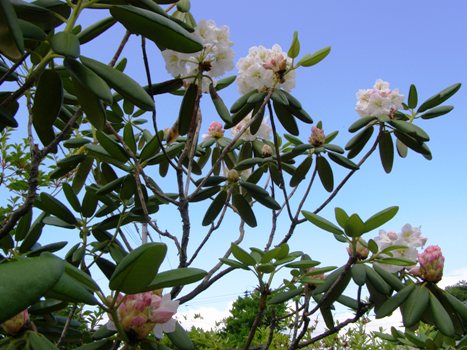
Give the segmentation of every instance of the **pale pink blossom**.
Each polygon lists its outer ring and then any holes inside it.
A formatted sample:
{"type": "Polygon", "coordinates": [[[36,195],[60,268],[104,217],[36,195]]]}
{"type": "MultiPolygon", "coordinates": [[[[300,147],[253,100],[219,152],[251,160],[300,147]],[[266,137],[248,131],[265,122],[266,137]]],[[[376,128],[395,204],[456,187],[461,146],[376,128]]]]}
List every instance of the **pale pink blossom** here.
{"type": "Polygon", "coordinates": [[[224,130],[222,124],[216,121],[211,123],[208,129],[208,133],[203,135],[203,138],[206,142],[206,140],[217,139],[224,137],[224,130]]]}
{"type": "Polygon", "coordinates": [[[418,254],[418,259],[419,265],[418,269],[414,270],[414,274],[418,275],[426,281],[431,282],[437,283],[442,279],[443,273],[444,263],[445,259],[443,255],[440,247],[436,245],[433,245],[426,248],[423,253],[418,254]]]}
{"type": "Polygon", "coordinates": [[[325,135],[323,129],[319,128],[315,126],[312,126],[311,131],[311,135],[309,138],[309,143],[313,145],[314,147],[318,147],[322,146],[325,142],[325,135]]]}
{"type": "Polygon", "coordinates": [[[365,89],[357,91],[357,99],[356,110],[360,116],[364,117],[371,116],[379,117],[380,116],[392,116],[394,112],[402,108],[402,104],[404,96],[400,94],[398,89],[391,90],[388,82],[378,79],[375,83],[372,89],[365,89]]]}

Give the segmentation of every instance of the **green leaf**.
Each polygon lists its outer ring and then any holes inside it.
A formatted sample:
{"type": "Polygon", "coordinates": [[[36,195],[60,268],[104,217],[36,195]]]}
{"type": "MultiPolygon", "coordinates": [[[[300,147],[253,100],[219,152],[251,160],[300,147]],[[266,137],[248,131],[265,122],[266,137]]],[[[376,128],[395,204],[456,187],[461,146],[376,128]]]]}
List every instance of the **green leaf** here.
{"type": "Polygon", "coordinates": [[[448,99],[452,96],[460,89],[461,85],[461,83],[457,83],[448,87],[437,94],[429,98],[424,102],[420,106],[416,112],[421,113],[427,110],[437,106],[439,105],[448,99]]]}
{"type": "Polygon", "coordinates": [[[62,81],[58,73],[54,70],[45,69],[42,73],[39,79],[32,109],[32,116],[34,128],[43,145],[46,146],[54,140],[55,136],[53,128],[54,123],[60,113],[63,101],[63,86],[62,81]]]}
{"type": "Polygon", "coordinates": [[[290,47],[288,51],[288,57],[292,58],[296,58],[298,55],[300,51],[300,43],[298,37],[298,33],[296,30],[294,33],[292,42],[290,47]]]}
{"type": "Polygon", "coordinates": [[[378,264],[373,264],[373,269],[386,281],[394,290],[398,291],[405,287],[404,286],[404,285],[398,277],[392,273],[389,272],[380,267],[378,264]]]}
{"type": "Polygon", "coordinates": [[[365,221],[365,231],[363,232],[368,232],[373,230],[381,226],[393,218],[397,213],[400,207],[396,206],[392,206],[382,210],[375,214],[365,221]]]}
{"type": "Polygon", "coordinates": [[[347,221],[349,218],[348,214],[342,208],[336,207],[335,210],[335,217],[337,222],[341,227],[345,227],[345,225],[347,221]]]}
{"type": "Polygon", "coordinates": [[[29,251],[33,245],[37,242],[41,235],[42,231],[42,230],[45,225],[42,220],[47,216],[47,213],[43,212],[38,216],[30,227],[28,232],[25,237],[19,249],[20,253],[25,253],[29,251]]]}
{"type": "Polygon", "coordinates": [[[152,157],[158,153],[160,149],[160,145],[161,135],[156,134],[152,137],[150,141],[146,143],[146,144],[142,150],[140,156],[140,161],[143,162],[148,159],[152,157]]]}
{"type": "Polygon", "coordinates": [[[297,124],[294,117],[284,105],[280,103],[276,103],[276,99],[273,103],[274,110],[276,114],[277,117],[282,125],[286,130],[286,131],[295,136],[299,135],[299,132],[297,124]]]}
{"type": "Polygon", "coordinates": [[[223,258],[218,259],[223,263],[234,268],[240,268],[245,270],[249,270],[249,269],[248,265],[246,265],[235,260],[223,258]]]}
{"type": "Polygon", "coordinates": [[[73,189],[75,193],[79,193],[81,189],[84,185],[88,175],[90,172],[92,168],[94,161],[95,160],[91,157],[86,157],[86,158],[78,167],[78,169],[73,179],[72,186],[73,189]]]}
{"type": "Polygon", "coordinates": [[[308,172],[311,167],[313,158],[311,156],[307,156],[304,160],[296,169],[290,180],[290,183],[289,183],[291,187],[295,187],[299,185],[301,181],[303,181],[305,178],[308,172]]]}
{"type": "Polygon", "coordinates": [[[98,130],[96,133],[97,139],[101,145],[110,156],[120,162],[124,163],[129,160],[129,156],[122,146],[121,146],[112,138],[106,134],[98,130]]]}
{"type": "Polygon", "coordinates": [[[350,139],[347,143],[345,147],[346,150],[350,150],[351,151],[347,154],[349,159],[353,158],[360,153],[371,137],[373,133],[374,130],[372,126],[368,126],[350,139]]]}
{"type": "MultiPolygon", "coordinates": [[[[107,103],[112,104],[112,95],[109,87],[106,82],[90,69],[86,67],[76,60],[72,59],[65,58],[64,62],[64,66],[73,77],[86,89],[107,103]]],[[[80,98],[80,94],[76,91],[78,99],[80,98]]]]}
{"type": "Polygon", "coordinates": [[[380,258],[376,261],[378,261],[378,263],[391,265],[402,266],[412,266],[416,264],[416,261],[410,260],[411,259],[395,258],[380,258]]]}
{"type": "Polygon", "coordinates": [[[365,265],[361,264],[353,264],[351,268],[351,275],[354,282],[359,286],[363,286],[366,282],[366,269],[365,265]]]}
{"type": "Polygon", "coordinates": [[[432,158],[431,152],[428,146],[424,143],[406,134],[395,131],[394,133],[395,135],[402,143],[416,152],[422,154],[425,158],[430,159],[432,158]]]}
{"type": "Polygon", "coordinates": [[[83,285],[79,281],[75,279],[71,276],[65,271],[55,285],[46,293],[47,297],[51,298],[70,302],[83,303],[90,305],[97,305],[98,301],[94,297],[92,293],[83,285]]]}
{"type": "Polygon", "coordinates": [[[396,146],[398,154],[401,158],[405,158],[407,156],[408,150],[407,146],[404,144],[398,139],[396,141],[396,146]]]}
{"type": "Polygon", "coordinates": [[[326,47],[320,50],[319,50],[312,54],[307,54],[302,57],[297,63],[296,65],[298,66],[309,67],[315,65],[321,61],[330,53],[331,49],[331,47],[326,47]]]}
{"type": "Polygon", "coordinates": [[[193,118],[195,118],[198,116],[194,115],[195,112],[196,102],[198,94],[198,86],[194,84],[190,84],[188,88],[187,88],[180,107],[178,121],[178,130],[181,135],[185,135],[189,131],[193,121],[193,118]]]}
{"type": "Polygon", "coordinates": [[[253,90],[249,92],[237,99],[231,107],[230,110],[231,113],[236,113],[240,111],[245,105],[250,97],[258,92],[255,90],[253,90]]]}
{"type": "Polygon", "coordinates": [[[437,329],[444,335],[449,337],[453,337],[456,333],[454,325],[449,314],[438,299],[437,299],[435,295],[429,292],[430,308],[433,316],[433,320],[437,329]]]}
{"type": "Polygon", "coordinates": [[[84,65],[93,71],[99,76],[111,87],[125,98],[143,110],[148,111],[152,111],[154,108],[154,102],[151,96],[133,79],[124,73],[114,68],[93,59],[82,56],[79,58],[84,65]]]}
{"type": "Polygon", "coordinates": [[[390,132],[383,131],[380,135],[379,142],[379,151],[381,162],[386,173],[390,173],[392,169],[393,165],[394,157],[394,148],[390,132]]]}
{"type": "Polygon", "coordinates": [[[21,217],[15,229],[15,239],[16,241],[20,241],[24,239],[30,228],[32,219],[32,209],[29,209],[26,213],[26,214],[21,217]]]}
{"type": "Polygon", "coordinates": [[[385,317],[391,315],[393,311],[399,307],[409,296],[413,291],[415,287],[414,283],[406,286],[402,289],[396,294],[383,303],[376,313],[376,317],[377,319],[385,317]]]}
{"type": "Polygon", "coordinates": [[[416,125],[405,121],[399,120],[391,120],[389,123],[395,127],[398,130],[403,133],[407,134],[412,137],[416,139],[420,142],[423,141],[429,141],[430,139],[428,134],[422,129],[416,125]]]}
{"type": "Polygon", "coordinates": [[[195,268],[177,268],[179,269],[168,270],[170,271],[159,272],[153,280],[148,286],[148,290],[153,290],[165,288],[169,287],[180,286],[190,284],[198,281],[204,278],[208,274],[203,270],[195,268]]]}
{"type": "Polygon", "coordinates": [[[85,113],[88,120],[97,130],[103,130],[106,120],[106,116],[105,109],[101,101],[94,93],[89,90],[76,79],[72,77],[72,81],[76,95],[82,108],[85,113]]]}
{"type": "Polygon", "coordinates": [[[0,1],[0,52],[10,59],[16,61],[20,59],[24,50],[24,44],[22,32],[18,22],[18,19],[11,1],[0,1]]]}
{"type": "Polygon", "coordinates": [[[60,55],[67,57],[74,58],[78,58],[80,54],[80,43],[77,36],[70,32],[59,32],[52,37],[51,42],[51,47],[54,52],[60,55]]]}
{"type": "Polygon", "coordinates": [[[236,80],[236,76],[231,76],[224,78],[217,81],[217,83],[215,87],[217,91],[221,90],[229,86],[236,80]]]}
{"type": "Polygon", "coordinates": [[[268,304],[281,304],[297,296],[302,294],[304,290],[303,288],[299,288],[295,289],[292,289],[285,292],[278,293],[276,294],[267,301],[268,304]]]}
{"type": "Polygon", "coordinates": [[[274,264],[268,263],[260,264],[259,263],[256,267],[256,271],[261,272],[259,273],[264,273],[269,274],[275,271],[276,268],[274,264]]]}
{"type": "Polygon", "coordinates": [[[73,225],[77,225],[77,220],[68,208],[62,203],[57,199],[49,194],[44,192],[40,193],[40,198],[42,205],[42,207],[49,213],[56,216],[66,222],[73,225]]]}
{"type": "Polygon", "coordinates": [[[216,90],[212,83],[209,86],[209,92],[214,105],[218,114],[225,123],[231,123],[232,121],[230,113],[228,109],[220,96],[218,95],[216,90]]]}
{"type": "Polygon", "coordinates": [[[467,305],[466,305],[456,297],[452,295],[448,292],[444,293],[443,293],[446,298],[448,302],[459,316],[463,319],[464,322],[467,322],[467,305]]]}
{"type": "Polygon", "coordinates": [[[81,45],[91,41],[103,33],[108,29],[114,25],[117,21],[112,17],[107,17],[99,21],[86,28],[78,34],[78,39],[81,45]]]}
{"type": "Polygon", "coordinates": [[[454,109],[454,107],[449,105],[444,105],[446,106],[440,106],[429,110],[420,116],[420,118],[425,119],[430,119],[438,117],[444,115],[448,113],[454,109]]]}
{"type": "Polygon", "coordinates": [[[326,191],[331,192],[333,192],[332,191],[334,187],[334,179],[332,169],[329,163],[324,157],[320,156],[318,157],[317,158],[317,166],[318,174],[322,184],[326,191]]]}
{"type": "Polygon", "coordinates": [[[133,153],[134,154],[136,154],[137,150],[136,140],[135,137],[131,123],[127,123],[124,128],[123,139],[126,145],[133,153]]]}
{"type": "Polygon", "coordinates": [[[306,211],[302,211],[302,213],[306,219],[315,225],[322,229],[337,235],[343,235],[344,233],[342,230],[335,225],[334,224],[318,215],[311,212],[306,211]]]}
{"type": "Polygon", "coordinates": [[[70,229],[74,229],[76,226],[66,222],[57,217],[51,216],[47,216],[43,219],[43,223],[45,224],[63,228],[70,229]]]}
{"type": "MultiPolygon", "coordinates": [[[[354,162],[343,156],[339,154],[329,152],[328,155],[330,159],[339,165],[340,165],[348,169],[354,170],[358,170],[360,168],[354,162]]],[[[325,148],[329,148],[327,147],[325,146],[325,148]]]]}
{"type": "Polygon", "coordinates": [[[166,334],[170,341],[175,345],[177,349],[182,350],[194,350],[195,348],[190,338],[186,332],[182,327],[177,320],[175,331],[166,334]]]}
{"type": "Polygon", "coordinates": [[[377,120],[377,118],[373,116],[370,116],[366,117],[362,117],[360,118],[351,125],[348,130],[349,130],[349,132],[353,133],[357,131],[371,123],[373,121],[377,120]]]}
{"type": "Polygon", "coordinates": [[[413,84],[411,84],[408,97],[408,107],[412,109],[415,109],[418,103],[418,96],[416,86],[413,84]]]}
{"type": "Polygon", "coordinates": [[[184,53],[192,53],[200,51],[203,47],[198,37],[192,34],[175,22],[166,17],[152,11],[139,8],[132,6],[113,6],[110,10],[111,15],[126,27],[126,29],[132,33],[141,35],[155,42],[160,47],[165,48],[184,53]]]}
{"type": "Polygon", "coordinates": [[[304,260],[297,261],[290,263],[286,264],[285,267],[291,268],[295,268],[306,269],[312,267],[314,267],[320,264],[320,262],[312,260],[306,259],[304,260]]]}
{"type": "Polygon", "coordinates": [[[50,254],[43,254],[41,257],[25,258],[0,264],[0,278],[2,282],[0,285],[0,294],[3,298],[0,298],[0,323],[2,323],[25,309],[30,305],[37,301],[51,288],[55,285],[63,273],[64,269],[63,261],[50,254]]]}
{"type": "Polygon", "coordinates": [[[359,237],[363,234],[365,229],[365,225],[361,219],[358,215],[359,214],[352,214],[348,219],[345,224],[344,229],[346,234],[351,237],[359,237]]]}
{"type": "Polygon", "coordinates": [[[204,226],[210,225],[217,217],[221,211],[224,206],[227,199],[227,191],[224,190],[220,192],[212,202],[207,210],[203,219],[202,224],[204,226]]]}
{"type": "Polygon", "coordinates": [[[415,325],[421,318],[426,309],[429,307],[430,296],[430,292],[423,286],[417,285],[410,294],[403,304],[402,311],[403,321],[404,327],[411,327],[415,325]]]}
{"type": "Polygon", "coordinates": [[[260,203],[269,208],[275,210],[279,210],[281,207],[277,201],[269,195],[267,191],[266,191],[261,187],[252,183],[243,181],[238,182],[242,187],[246,189],[248,193],[249,194],[256,200],[260,203]]]}
{"type": "Polygon", "coordinates": [[[34,350],[58,350],[58,348],[47,338],[44,335],[37,332],[29,331],[27,334],[28,343],[30,344],[29,349],[34,350]]]}
{"type": "Polygon", "coordinates": [[[238,213],[243,221],[246,223],[251,227],[255,227],[257,226],[257,222],[254,214],[249,203],[242,195],[238,193],[234,193],[232,196],[232,202],[233,206],[237,209],[238,213]]]}
{"type": "Polygon", "coordinates": [[[167,248],[165,244],[157,243],[147,243],[134,250],[122,259],[116,268],[110,279],[109,288],[112,290],[117,290],[129,294],[139,293],[146,290],[155,277],[158,271],[160,265],[164,259],[166,254],[167,248]]]}
{"type": "Polygon", "coordinates": [[[113,341],[109,339],[102,339],[100,340],[88,343],[78,347],[74,348],[74,350],[105,350],[110,349],[113,344],[113,341]]]}
{"type": "Polygon", "coordinates": [[[366,265],[364,265],[366,270],[366,275],[367,279],[378,292],[382,294],[387,296],[391,294],[392,290],[390,286],[386,283],[384,279],[370,267],[366,265]]]}

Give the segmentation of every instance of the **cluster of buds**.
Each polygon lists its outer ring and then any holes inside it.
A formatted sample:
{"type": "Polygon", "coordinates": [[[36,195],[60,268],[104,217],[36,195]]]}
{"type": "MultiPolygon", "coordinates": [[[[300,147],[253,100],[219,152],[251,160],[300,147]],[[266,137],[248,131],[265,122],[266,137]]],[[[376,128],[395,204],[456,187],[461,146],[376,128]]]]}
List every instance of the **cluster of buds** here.
{"type": "Polygon", "coordinates": [[[311,131],[311,135],[309,138],[309,143],[315,147],[319,147],[323,145],[325,142],[326,137],[325,136],[323,129],[319,128],[315,126],[312,126],[311,131]]]}
{"type": "Polygon", "coordinates": [[[211,123],[208,129],[208,133],[207,134],[203,134],[203,140],[207,141],[212,139],[216,140],[221,138],[224,137],[224,131],[223,127],[221,123],[216,121],[211,123]]]}
{"type": "Polygon", "coordinates": [[[7,335],[14,336],[18,334],[23,330],[28,327],[30,323],[28,311],[26,310],[25,310],[1,324],[1,326],[4,331],[7,335]]]}
{"type": "Polygon", "coordinates": [[[414,268],[410,271],[413,275],[420,276],[424,281],[436,283],[442,279],[443,273],[444,263],[445,259],[443,255],[440,247],[436,245],[432,245],[427,247],[423,252],[418,254],[418,262],[420,266],[414,268]]]}
{"type": "MultiPolygon", "coordinates": [[[[129,335],[130,339],[142,340],[152,331],[158,338],[162,338],[163,333],[170,333],[175,331],[176,322],[172,317],[177,311],[179,305],[179,301],[172,301],[169,294],[162,296],[156,292],[148,292],[126,295],[119,295],[117,299],[118,306],[117,311],[118,321],[126,333],[129,335]]],[[[110,328],[115,327],[111,323],[110,328]]]]}
{"type": "Polygon", "coordinates": [[[360,239],[359,239],[355,245],[355,250],[354,252],[353,244],[351,242],[347,248],[347,253],[348,251],[349,256],[354,256],[359,260],[364,260],[368,257],[369,253],[369,249],[367,248],[367,244],[360,239]]]}

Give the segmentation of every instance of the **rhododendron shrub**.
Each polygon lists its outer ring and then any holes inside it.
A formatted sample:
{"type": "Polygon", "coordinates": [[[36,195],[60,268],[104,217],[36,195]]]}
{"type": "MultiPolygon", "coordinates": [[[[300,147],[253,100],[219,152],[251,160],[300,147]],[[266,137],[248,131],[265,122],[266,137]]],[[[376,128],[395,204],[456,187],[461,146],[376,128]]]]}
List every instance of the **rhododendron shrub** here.
{"type": "MultiPolygon", "coordinates": [[[[352,134],[346,144],[339,144],[326,122],[313,120],[314,106],[293,96],[297,77],[304,69],[314,69],[330,52],[329,46],[304,55],[297,32],[290,42],[267,47],[257,44],[235,62],[229,28],[211,20],[195,19],[190,11],[190,1],[40,1],[32,2],[0,1],[1,32],[0,55],[0,130],[2,181],[8,195],[0,211],[0,349],[194,349],[194,345],[180,323],[179,304],[196,305],[196,298],[237,269],[257,280],[258,309],[242,348],[251,348],[256,335],[266,329],[271,340],[277,332],[276,323],[289,324],[283,335],[289,349],[305,348],[372,314],[379,319],[400,311],[404,327],[411,331],[422,322],[436,327],[436,338],[461,346],[467,323],[466,306],[437,286],[443,275],[444,257],[439,246],[433,244],[422,251],[427,241],[419,228],[406,224],[400,232],[385,230],[399,209],[391,203],[368,218],[335,207],[335,219],[321,217],[320,213],[376,151],[387,174],[396,166],[395,155],[405,158],[410,151],[432,159],[424,123],[453,109],[442,104],[459,90],[460,84],[453,84],[419,104],[427,92],[414,87],[391,89],[389,83],[378,78],[373,87],[357,92],[356,118],[348,130],[352,134]],[[343,266],[333,266],[331,261],[316,261],[312,253],[327,246],[304,245],[300,251],[291,250],[298,227],[327,231],[342,245],[331,255],[347,259],[343,266]],[[100,43],[110,26],[122,34],[109,61],[103,61],[95,51],[88,58],[80,48],[88,42],[100,43]],[[265,310],[278,304],[289,309],[284,320],[272,319],[269,327],[265,327],[265,310]],[[334,318],[339,303],[350,309],[354,316],[339,323],[334,318]],[[259,230],[257,246],[245,250],[244,236],[259,230]],[[152,52],[161,56],[170,78],[164,81],[152,52]],[[141,40],[141,53],[126,52],[127,40],[141,40]],[[222,96],[227,88],[240,94],[230,107],[222,96]],[[157,108],[170,93],[170,112],[161,117],[157,108]],[[327,329],[317,335],[312,321],[320,316],[327,329]],[[110,16],[92,24],[92,14],[108,10],[110,16]],[[66,241],[49,241],[64,229],[66,241]],[[25,133],[27,137],[21,146],[13,141],[25,133]],[[130,76],[127,63],[139,71],[130,76]],[[213,249],[213,238],[221,236],[213,249]]],[[[394,331],[392,336],[404,344],[414,339],[394,331]]],[[[253,345],[263,349],[271,348],[269,343],[253,345]]]]}

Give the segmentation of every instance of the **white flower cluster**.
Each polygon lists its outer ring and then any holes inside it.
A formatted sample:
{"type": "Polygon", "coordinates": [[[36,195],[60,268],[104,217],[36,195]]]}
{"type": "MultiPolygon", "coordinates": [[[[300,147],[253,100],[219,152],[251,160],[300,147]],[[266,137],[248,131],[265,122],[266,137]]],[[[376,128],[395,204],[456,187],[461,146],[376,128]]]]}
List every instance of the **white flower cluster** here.
{"type": "MultiPolygon", "coordinates": [[[[409,224],[405,224],[402,228],[401,232],[398,234],[394,232],[387,232],[381,229],[378,236],[375,239],[380,251],[391,246],[399,245],[401,246],[405,246],[408,248],[393,250],[392,253],[394,258],[403,258],[415,261],[417,261],[418,253],[417,248],[423,247],[428,239],[421,235],[420,227],[413,227],[409,224]]],[[[402,270],[405,267],[386,264],[380,264],[379,266],[392,273],[402,270]]]]}
{"type": "Polygon", "coordinates": [[[381,116],[388,116],[401,108],[402,108],[402,103],[404,96],[400,94],[398,89],[391,90],[389,87],[389,83],[379,79],[375,83],[372,89],[364,89],[357,91],[357,99],[356,110],[361,117],[372,116],[378,117],[381,116]]]}
{"type": "Polygon", "coordinates": [[[288,57],[279,45],[275,44],[272,49],[268,49],[262,46],[254,47],[250,48],[247,56],[240,59],[237,64],[238,73],[237,80],[238,86],[240,93],[244,94],[254,90],[262,91],[272,87],[277,83],[280,88],[289,91],[295,86],[295,70],[290,71],[284,75],[286,69],[290,68],[292,59],[288,57]]]}
{"type": "MultiPolygon", "coordinates": [[[[195,33],[200,37],[203,44],[203,50],[196,53],[188,54],[178,52],[170,50],[164,50],[162,54],[166,63],[166,70],[175,77],[196,76],[202,69],[204,73],[212,78],[221,76],[227,71],[234,68],[233,62],[234,54],[232,49],[233,43],[229,39],[229,29],[227,26],[217,27],[214,21],[210,20],[201,20],[195,29],[195,33]]],[[[207,92],[210,83],[210,79],[204,78],[202,86],[203,92],[207,92]]],[[[186,79],[186,83],[192,83],[194,78],[186,79]]]]}
{"type": "MultiPolygon", "coordinates": [[[[264,117],[258,131],[254,134],[251,133],[250,128],[247,128],[244,133],[240,137],[240,139],[246,141],[253,141],[259,139],[265,140],[270,139],[271,135],[272,129],[269,125],[267,117],[264,117]]],[[[252,115],[251,111],[241,122],[234,126],[231,131],[234,138],[246,124],[250,122],[252,115]]]]}

